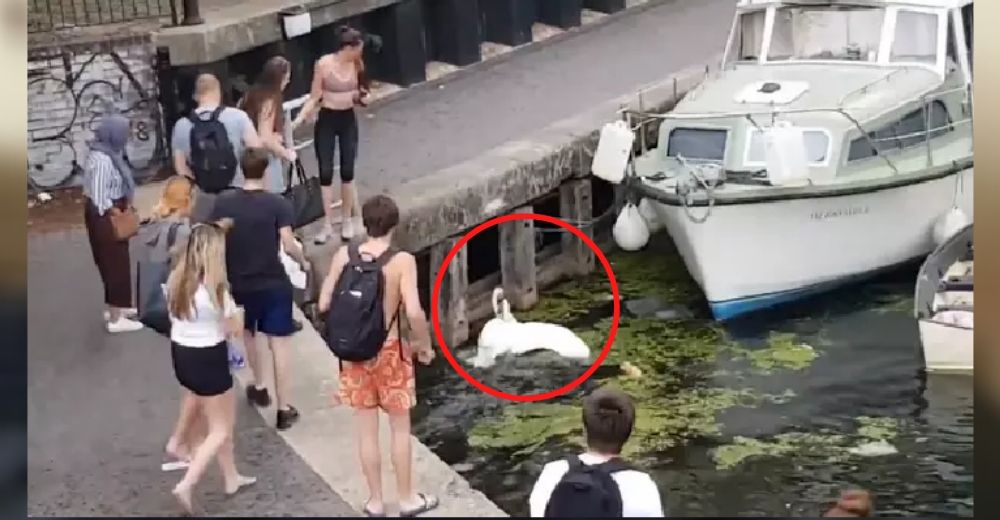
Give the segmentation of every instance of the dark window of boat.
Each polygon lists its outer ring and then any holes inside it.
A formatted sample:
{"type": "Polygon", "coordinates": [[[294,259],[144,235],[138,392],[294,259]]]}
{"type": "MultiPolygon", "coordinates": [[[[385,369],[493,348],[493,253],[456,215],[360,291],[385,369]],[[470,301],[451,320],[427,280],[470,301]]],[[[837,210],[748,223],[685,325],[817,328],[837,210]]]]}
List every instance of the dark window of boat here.
{"type": "Polygon", "coordinates": [[[969,60],[970,74],[972,70],[973,54],[973,5],[970,1],[970,3],[962,7],[961,11],[965,37],[965,42],[969,60]]]}
{"type": "MultiPolygon", "coordinates": [[[[907,148],[924,143],[926,134],[928,130],[926,115],[923,109],[918,109],[906,114],[903,118],[869,133],[869,137],[875,144],[874,149],[868,139],[861,137],[854,139],[850,145],[848,155],[848,162],[872,157],[889,151],[907,148]]],[[[936,138],[952,130],[951,125],[951,120],[946,107],[942,101],[936,100],[927,105],[930,112],[930,138],[936,138]]]]}
{"type": "Polygon", "coordinates": [[[949,70],[953,67],[958,68],[960,63],[957,39],[955,32],[955,26],[951,17],[949,15],[947,26],[946,58],[947,58],[946,66],[949,70]]]}
{"type": "Polygon", "coordinates": [[[735,31],[727,57],[728,62],[741,61],[757,61],[763,43],[763,29],[765,24],[766,10],[761,10],[741,14],[736,24],[735,31]]]}
{"type": "Polygon", "coordinates": [[[723,129],[683,128],[676,128],[671,131],[668,139],[667,152],[667,157],[674,157],[681,156],[686,159],[720,161],[724,160],[727,137],[727,131],[723,129]]]}

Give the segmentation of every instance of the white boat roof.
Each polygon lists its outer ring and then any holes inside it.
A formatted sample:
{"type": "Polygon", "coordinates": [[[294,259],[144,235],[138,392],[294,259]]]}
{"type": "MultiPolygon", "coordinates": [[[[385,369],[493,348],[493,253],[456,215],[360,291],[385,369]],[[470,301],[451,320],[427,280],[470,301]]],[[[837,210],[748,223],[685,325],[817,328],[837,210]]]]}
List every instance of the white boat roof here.
{"type": "Polygon", "coordinates": [[[738,6],[741,8],[786,4],[796,4],[800,5],[811,4],[823,5],[828,4],[859,5],[877,5],[888,6],[892,5],[937,8],[957,8],[973,2],[973,0],[740,0],[738,6]]]}

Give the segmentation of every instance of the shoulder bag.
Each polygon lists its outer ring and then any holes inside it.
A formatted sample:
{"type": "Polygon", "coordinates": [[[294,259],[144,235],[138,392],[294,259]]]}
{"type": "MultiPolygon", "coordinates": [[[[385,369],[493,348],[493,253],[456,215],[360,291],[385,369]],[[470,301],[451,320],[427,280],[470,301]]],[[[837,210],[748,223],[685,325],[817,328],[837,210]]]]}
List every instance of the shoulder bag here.
{"type": "Polygon", "coordinates": [[[283,195],[292,205],[293,213],[293,228],[297,229],[312,223],[324,217],[325,213],[321,191],[320,181],[318,177],[308,177],[301,162],[297,159],[290,167],[287,177],[287,188],[283,195]],[[293,184],[293,173],[298,182],[293,184]]]}

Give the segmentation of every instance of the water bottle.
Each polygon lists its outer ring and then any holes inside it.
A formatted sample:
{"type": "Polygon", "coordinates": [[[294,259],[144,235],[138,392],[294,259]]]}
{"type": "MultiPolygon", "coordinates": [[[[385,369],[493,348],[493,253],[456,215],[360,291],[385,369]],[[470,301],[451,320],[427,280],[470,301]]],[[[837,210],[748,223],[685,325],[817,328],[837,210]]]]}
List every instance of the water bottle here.
{"type": "Polygon", "coordinates": [[[227,341],[227,344],[230,367],[235,370],[244,368],[247,364],[241,347],[235,340],[231,339],[227,341]]]}

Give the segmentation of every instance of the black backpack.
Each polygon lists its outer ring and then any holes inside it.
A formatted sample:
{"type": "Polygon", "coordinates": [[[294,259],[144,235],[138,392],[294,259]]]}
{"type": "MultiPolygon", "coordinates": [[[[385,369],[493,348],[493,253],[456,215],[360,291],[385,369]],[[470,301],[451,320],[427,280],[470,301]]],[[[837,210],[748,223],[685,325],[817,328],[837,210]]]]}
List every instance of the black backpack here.
{"type": "Polygon", "coordinates": [[[363,258],[356,244],[350,244],[348,248],[349,260],[342,272],[335,288],[326,322],[326,339],[329,349],[342,361],[361,362],[373,359],[378,355],[393,324],[398,325],[398,307],[388,330],[385,326],[384,298],[385,288],[385,278],[381,268],[396,254],[391,248],[376,258],[363,258]]]}
{"type": "Polygon", "coordinates": [[[189,116],[192,126],[190,134],[190,153],[189,162],[195,178],[195,183],[203,192],[215,194],[229,188],[236,175],[238,160],[224,124],[218,119],[224,107],[220,106],[211,112],[208,118],[204,119],[194,110],[189,116]]]}
{"type": "Polygon", "coordinates": [[[628,465],[616,458],[598,465],[586,465],[576,455],[567,459],[570,468],[553,490],[545,510],[545,517],[568,518],[617,518],[623,516],[623,508],[620,490],[612,475],[619,471],[630,469],[628,465]]]}

